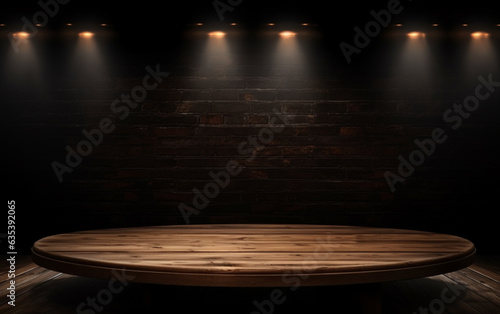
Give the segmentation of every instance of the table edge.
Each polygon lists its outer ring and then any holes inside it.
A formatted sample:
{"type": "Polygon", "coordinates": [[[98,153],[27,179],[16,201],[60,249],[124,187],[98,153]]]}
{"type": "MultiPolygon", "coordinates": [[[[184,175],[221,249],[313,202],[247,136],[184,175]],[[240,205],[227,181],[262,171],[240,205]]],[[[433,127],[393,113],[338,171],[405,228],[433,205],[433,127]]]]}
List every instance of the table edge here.
{"type": "Polygon", "coordinates": [[[116,276],[116,272],[120,272],[133,282],[170,285],[187,286],[228,287],[279,287],[312,286],[358,284],[377,283],[389,281],[412,279],[431,276],[455,271],[469,266],[474,262],[476,254],[475,246],[472,251],[456,259],[431,264],[406,267],[359,271],[354,271],[327,273],[299,273],[287,272],[271,274],[245,274],[237,273],[225,274],[221,273],[169,272],[148,271],[133,269],[97,266],[93,266],[61,260],[57,260],[39,253],[32,249],[32,258],[35,263],[48,269],[73,275],[104,279],[110,279],[116,276]]]}

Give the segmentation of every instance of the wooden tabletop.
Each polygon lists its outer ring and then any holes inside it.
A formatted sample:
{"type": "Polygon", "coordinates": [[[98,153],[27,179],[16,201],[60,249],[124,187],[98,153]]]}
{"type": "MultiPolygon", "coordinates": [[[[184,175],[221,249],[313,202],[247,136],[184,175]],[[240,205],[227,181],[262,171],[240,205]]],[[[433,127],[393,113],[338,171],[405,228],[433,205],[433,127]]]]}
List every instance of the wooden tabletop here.
{"type": "Polygon", "coordinates": [[[150,283],[196,286],[256,287],[308,286],[370,283],[430,276],[457,270],[471,265],[475,255],[475,247],[470,241],[456,236],[408,230],[325,225],[230,224],[216,225],[182,225],[111,229],[86,231],[50,236],[37,241],[32,248],[33,260],[38,264],[49,269],[71,274],[99,278],[110,278],[118,273],[126,275],[127,280],[150,283]]]}

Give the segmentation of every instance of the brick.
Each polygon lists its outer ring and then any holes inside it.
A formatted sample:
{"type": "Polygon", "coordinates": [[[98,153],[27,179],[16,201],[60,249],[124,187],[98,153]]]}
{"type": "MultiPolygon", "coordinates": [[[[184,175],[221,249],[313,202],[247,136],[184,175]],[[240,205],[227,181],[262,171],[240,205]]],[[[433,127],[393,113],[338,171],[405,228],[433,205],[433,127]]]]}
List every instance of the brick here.
{"type": "Polygon", "coordinates": [[[202,67],[195,70],[195,75],[201,77],[221,77],[225,75],[225,70],[223,66],[212,66],[210,67],[202,67]]]}
{"type": "Polygon", "coordinates": [[[175,112],[177,107],[176,103],[172,102],[168,102],[166,103],[162,103],[156,104],[159,112],[162,113],[171,113],[175,112]]]}
{"type": "Polygon", "coordinates": [[[212,84],[213,80],[205,78],[176,78],[172,83],[172,88],[184,90],[185,89],[208,89],[212,88],[212,84]]]}
{"type": "Polygon", "coordinates": [[[219,101],[222,100],[222,101],[227,100],[231,100],[235,101],[239,99],[239,92],[234,90],[220,90],[216,89],[211,91],[209,98],[211,100],[219,101]]]}
{"type": "Polygon", "coordinates": [[[160,137],[177,136],[190,136],[194,135],[194,128],[188,127],[154,127],[152,133],[155,135],[160,137]]]}
{"type": "Polygon", "coordinates": [[[148,91],[147,98],[148,101],[178,101],[182,99],[183,99],[183,92],[179,90],[163,90],[155,89],[157,90],[148,91]]]}
{"type": "Polygon", "coordinates": [[[251,103],[250,104],[250,108],[249,113],[262,113],[275,114],[274,111],[276,110],[281,111],[281,104],[272,102],[271,103],[263,102],[253,102],[251,103]]]}
{"type": "Polygon", "coordinates": [[[245,122],[249,124],[268,124],[269,122],[269,117],[266,115],[249,115],[245,116],[245,122]]]}
{"type": "Polygon", "coordinates": [[[227,124],[233,124],[233,125],[237,124],[241,125],[246,123],[245,116],[242,114],[225,114],[224,116],[226,125],[227,124]]]}
{"type": "Polygon", "coordinates": [[[200,123],[203,124],[224,124],[224,116],[222,115],[204,115],[200,117],[200,123]]]}
{"type": "Polygon", "coordinates": [[[278,65],[274,67],[273,71],[273,75],[277,77],[287,77],[285,78],[294,77],[304,77],[308,72],[308,71],[307,67],[303,65],[285,64],[283,65],[278,65]]]}
{"type": "Polygon", "coordinates": [[[159,111],[159,108],[160,104],[156,103],[152,103],[148,102],[141,105],[141,111],[144,112],[155,112],[159,111]]]}
{"type": "Polygon", "coordinates": [[[126,90],[130,90],[136,86],[141,86],[142,84],[142,82],[140,78],[119,78],[116,83],[116,84],[115,88],[118,89],[126,90]]]}
{"type": "Polygon", "coordinates": [[[301,146],[299,147],[284,147],[280,148],[280,154],[286,156],[302,155],[306,155],[307,156],[312,155],[315,150],[316,146],[301,146]]]}
{"type": "Polygon", "coordinates": [[[280,100],[298,100],[296,101],[303,100],[326,100],[328,97],[328,93],[325,91],[320,91],[300,90],[279,90],[277,93],[277,99],[280,100]]]}
{"type": "Polygon", "coordinates": [[[280,80],[269,78],[248,78],[246,82],[246,88],[251,89],[275,89],[278,87],[279,83],[280,80]]]}
{"type": "Polygon", "coordinates": [[[316,104],[316,111],[319,113],[346,113],[348,107],[347,103],[343,102],[322,102],[316,104]]]}
{"type": "Polygon", "coordinates": [[[240,77],[269,77],[273,75],[273,70],[271,66],[267,66],[263,65],[262,66],[256,65],[239,65],[237,66],[230,66],[226,67],[226,71],[225,72],[226,76],[231,77],[235,76],[240,77]]]}
{"type": "Polygon", "coordinates": [[[233,112],[245,113],[249,111],[250,107],[250,105],[245,103],[237,102],[221,102],[219,103],[213,103],[211,108],[211,112],[216,113],[235,113],[233,112]]]}
{"type": "Polygon", "coordinates": [[[254,100],[255,100],[255,94],[253,93],[240,93],[239,96],[239,100],[247,101],[254,100]]]}
{"type": "Polygon", "coordinates": [[[341,127],[340,130],[339,135],[344,136],[351,136],[362,135],[365,133],[363,127],[341,127]]]}
{"type": "Polygon", "coordinates": [[[199,118],[197,115],[189,114],[156,114],[153,118],[149,117],[148,116],[146,120],[152,122],[150,123],[159,124],[167,124],[171,125],[176,124],[187,125],[191,125],[196,126],[199,122],[199,118]]]}
{"type": "Polygon", "coordinates": [[[232,79],[227,79],[218,78],[220,79],[211,80],[211,88],[214,89],[245,89],[246,87],[246,81],[242,79],[236,79],[238,78],[232,79]]]}
{"type": "Polygon", "coordinates": [[[211,94],[210,90],[184,90],[182,93],[182,97],[176,100],[181,100],[181,98],[185,101],[202,100],[210,100],[211,98],[211,94]]]}

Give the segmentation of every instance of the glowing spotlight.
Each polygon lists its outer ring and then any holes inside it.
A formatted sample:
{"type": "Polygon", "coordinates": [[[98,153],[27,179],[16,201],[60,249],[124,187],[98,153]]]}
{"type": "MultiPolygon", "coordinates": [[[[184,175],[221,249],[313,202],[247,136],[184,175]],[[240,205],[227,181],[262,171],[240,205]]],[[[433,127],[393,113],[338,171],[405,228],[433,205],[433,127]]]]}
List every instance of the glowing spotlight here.
{"type": "Polygon", "coordinates": [[[207,34],[208,39],[206,40],[202,55],[200,56],[202,57],[200,62],[203,66],[212,65],[225,65],[231,63],[233,58],[230,48],[228,39],[225,32],[221,31],[212,31],[207,34]]]}
{"type": "Polygon", "coordinates": [[[266,25],[270,26],[274,26],[276,24],[274,23],[269,23],[266,25]]]}
{"type": "Polygon", "coordinates": [[[297,36],[295,32],[288,31],[284,31],[280,33],[280,36],[283,38],[289,38],[297,36]]]}
{"type": "Polygon", "coordinates": [[[220,31],[214,31],[207,34],[211,37],[218,38],[223,38],[226,34],[224,32],[220,31]]]}
{"type": "Polygon", "coordinates": [[[403,80],[397,83],[402,88],[414,88],[418,85],[421,88],[427,88],[431,85],[432,81],[431,71],[432,67],[432,57],[426,37],[425,33],[416,31],[405,33],[407,39],[404,40],[404,44],[401,48],[395,55],[391,57],[394,61],[393,75],[398,78],[413,78],[409,81],[403,80]]]}
{"type": "Polygon", "coordinates": [[[462,24],[463,27],[467,27],[470,26],[466,23],[462,24]]]}
{"type": "Polygon", "coordinates": [[[79,33],[79,36],[82,38],[90,38],[94,37],[94,33],[90,32],[83,32],[79,33]]]}
{"type": "Polygon", "coordinates": [[[229,25],[233,26],[237,26],[237,23],[232,23],[229,25]]]}
{"type": "Polygon", "coordinates": [[[475,32],[471,34],[471,37],[475,39],[487,38],[489,37],[489,33],[481,32],[475,32]]]}
{"type": "Polygon", "coordinates": [[[426,34],[421,32],[411,32],[407,34],[408,37],[412,39],[425,38],[426,36],[426,34]]]}
{"type": "Polygon", "coordinates": [[[14,39],[15,38],[22,39],[28,39],[30,36],[30,34],[26,32],[17,32],[13,34],[14,39]]]}
{"type": "Polygon", "coordinates": [[[490,39],[490,33],[477,31],[470,34],[471,38],[465,58],[464,67],[465,72],[464,77],[475,77],[485,71],[496,71],[493,69],[498,69],[498,60],[496,51],[490,39]]]}
{"type": "Polygon", "coordinates": [[[437,27],[440,25],[437,23],[432,24],[433,27],[437,27]]]}
{"type": "Polygon", "coordinates": [[[66,26],[72,26],[74,24],[70,23],[66,23],[66,26]]]}
{"type": "Polygon", "coordinates": [[[400,23],[394,25],[397,27],[401,27],[404,26],[400,23]]]}
{"type": "Polygon", "coordinates": [[[203,26],[203,23],[196,23],[196,26],[203,26]]]}
{"type": "Polygon", "coordinates": [[[13,49],[9,49],[7,54],[6,71],[4,75],[8,75],[9,83],[11,83],[15,86],[17,85],[36,89],[44,87],[44,81],[42,78],[42,73],[40,63],[35,49],[30,39],[36,34],[23,31],[20,32],[9,33],[9,39],[12,39],[13,49]]]}
{"type": "Polygon", "coordinates": [[[98,85],[99,79],[105,76],[106,70],[106,66],[97,42],[95,36],[97,35],[89,31],[84,31],[79,33],[78,32],[78,37],[70,65],[68,68],[70,74],[69,75],[70,80],[77,80],[88,86],[94,86],[98,85]]]}

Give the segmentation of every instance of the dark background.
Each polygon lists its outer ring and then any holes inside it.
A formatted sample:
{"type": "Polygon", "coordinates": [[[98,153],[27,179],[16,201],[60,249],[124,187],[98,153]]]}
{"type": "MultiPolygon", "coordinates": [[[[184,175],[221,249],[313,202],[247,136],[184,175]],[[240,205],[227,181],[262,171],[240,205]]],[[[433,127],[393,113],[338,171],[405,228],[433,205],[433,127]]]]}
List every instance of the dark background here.
{"type": "MultiPolygon", "coordinates": [[[[40,8],[35,0],[10,3],[0,11],[1,35],[2,97],[1,102],[2,176],[7,200],[14,199],[17,205],[16,226],[19,251],[28,252],[33,242],[47,235],[87,229],[185,223],[177,207],[182,202],[191,205],[193,187],[201,189],[210,181],[209,171],[220,171],[233,158],[246,167],[200,214],[191,216],[191,223],[307,223],[361,225],[417,229],[456,234],[473,240],[483,254],[498,253],[497,202],[498,184],[499,96],[494,92],[449,138],[392,194],[383,175],[387,171],[397,172],[399,154],[405,157],[416,148],[413,140],[427,138],[435,127],[448,128],[441,117],[444,111],[474,92],[477,76],[463,76],[461,60],[468,39],[459,39],[468,29],[490,31],[494,47],[498,49],[500,19],[489,1],[444,2],[402,1],[403,12],[393,17],[390,25],[347,64],[338,46],[342,40],[352,44],[355,26],[362,27],[371,20],[370,11],[386,9],[388,1],[338,2],[243,1],[220,21],[211,1],[139,2],[131,4],[74,0],[60,6],[58,13],[32,40],[43,72],[41,86],[31,84],[32,74],[9,70],[12,52],[7,33],[21,28],[23,15],[30,19],[40,8]],[[429,79],[393,75],[394,54],[403,41],[395,35],[416,29],[429,30],[431,23],[439,23],[440,37],[429,39],[436,62],[429,79]],[[290,66],[289,72],[272,64],[268,46],[262,43],[263,24],[274,21],[277,28],[304,30],[299,24],[309,22],[308,35],[298,38],[308,53],[313,77],[301,77],[290,66]],[[74,77],[66,68],[72,50],[67,41],[80,30],[93,30],[107,69],[99,78],[74,77]],[[55,160],[64,162],[66,145],[73,147],[83,138],[81,131],[96,128],[101,118],[112,118],[117,128],[59,184],[50,164],[55,160]],[[214,29],[231,29],[239,36],[238,60],[210,66],[199,64],[202,37],[193,34],[214,29]],[[147,66],[158,65],[171,75],[122,122],[110,109],[110,102],[141,83],[147,66]],[[248,164],[237,150],[238,145],[267,126],[273,115],[273,107],[287,112],[290,124],[248,164]],[[465,32],[462,23],[471,24],[465,32]],[[192,26],[201,21],[205,26],[192,26]]],[[[500,80],[497,67],[480,74],[500,80]]]]}

